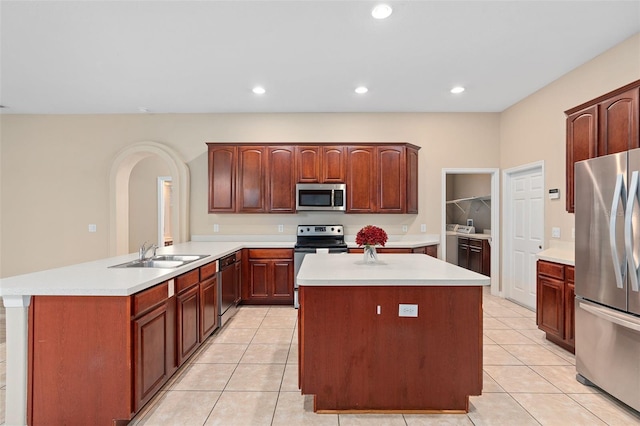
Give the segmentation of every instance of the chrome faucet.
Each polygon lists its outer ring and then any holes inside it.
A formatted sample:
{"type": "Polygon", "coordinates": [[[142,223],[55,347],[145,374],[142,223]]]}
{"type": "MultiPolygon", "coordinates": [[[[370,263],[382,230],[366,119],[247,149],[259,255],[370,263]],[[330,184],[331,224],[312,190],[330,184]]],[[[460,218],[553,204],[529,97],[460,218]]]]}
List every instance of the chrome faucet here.
{"type": "Polygon", "coordinates": [[[153,257],[155,257],[158,246],[155,244],[152,245],[147,248],[146,246],[146,242],[142,244],[142,245],[139,249],[139,259],[140,261],[144,261],[149,259],[151,258],[147,257],[147,253],[152,250],[153,252],[152,258],[153,257]]]}

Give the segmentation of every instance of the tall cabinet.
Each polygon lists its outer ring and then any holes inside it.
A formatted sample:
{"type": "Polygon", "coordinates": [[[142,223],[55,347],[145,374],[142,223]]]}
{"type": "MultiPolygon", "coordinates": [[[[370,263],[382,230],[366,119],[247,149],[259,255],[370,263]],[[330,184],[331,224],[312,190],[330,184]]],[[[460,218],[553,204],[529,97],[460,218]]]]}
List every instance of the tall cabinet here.
{"type": "Polygon", "coordinates": [[[568,212],[574,212],[574,166],[576,162],[640,147],[640,110],[639,106],[640,92],[640,79],[630,84],[566,111],[566,190],[566,208],[568,212]]]}

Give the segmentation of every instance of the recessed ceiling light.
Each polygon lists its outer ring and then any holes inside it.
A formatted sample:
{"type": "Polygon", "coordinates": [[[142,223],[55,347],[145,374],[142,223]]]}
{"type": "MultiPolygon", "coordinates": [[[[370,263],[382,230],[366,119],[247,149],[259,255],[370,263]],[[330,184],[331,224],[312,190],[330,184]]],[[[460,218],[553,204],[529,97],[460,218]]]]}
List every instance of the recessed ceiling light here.
{"type": "Polygon", "coordinates": [[[371,13],[374,18],[377,19],[385,19],[387,18],[392,14],[392,10],[391,6],[385,4],[381,4],[374,7],[374,8],[371,13]]]}
{"type": "Polygon", "coordinates": [[[263,87],[257,86],[252,89],[252,90],[254,94],[256,94],[261,95],[266,93],[266,91],[263,87]]]}
{"type": "Polygon", "coordinates": [[[356,88],[355,91],[357,94],[364,94],[368,92],[368,88],[363,86],[360,86],[356,88]]]}
{"type": "Polygon", "coordinates": [[[465,88],[461,86],[456,86],[451,89],[450,92],[454,94],[458,94],[464,92],[465,90],[465,88]]]}

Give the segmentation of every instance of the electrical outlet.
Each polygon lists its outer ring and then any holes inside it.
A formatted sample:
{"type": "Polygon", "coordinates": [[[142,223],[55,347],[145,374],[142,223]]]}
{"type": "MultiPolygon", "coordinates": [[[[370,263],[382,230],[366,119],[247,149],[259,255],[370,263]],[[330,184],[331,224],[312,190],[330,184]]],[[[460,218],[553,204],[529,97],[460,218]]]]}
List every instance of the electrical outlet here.
{"type": "Polygon", "coordinates": [[[284,233],[284,225],[278,225],[278,232],[282,233],[283,231],[284,233]]]}
{"type": "Polygon", "coordinates": [[[406,232],[405,233],[408,231],[408,227],[407,225],[403,225],[402,228],[402,232],[406,232]]]}
{"type": "Polygon", "coordinates": [[[97,232],[97,225],[95,224],[89,224],[88,227],[88,232],[93,233],[97,232]]]}
{"type": "Polygon", "coordinates": [[[575,239],[575,228],[572,228],[572,239],[575,239]]]}
{"type": "Polygon", "coordinates": [[[561,232],[559,227],[552,227],[552,237],[555,238],[560,238],[561,236],[561,232]]]}
{"type": "Polygon", "coordinates": [[[424,233],[425,231],[426,233],[426,224],[421,224],[420,227],[420,231],[424,233]]]}
{"type": "Polygon", "coordinates": [[[418,305],[416,304],[399,304],[399,317],[418,317],[418,305]]]}
{"type": "Polygon", "coordinates": [[[213,231],[215,232],[219,232],[219,224],[214,224],[213,227],[213,231]]]}

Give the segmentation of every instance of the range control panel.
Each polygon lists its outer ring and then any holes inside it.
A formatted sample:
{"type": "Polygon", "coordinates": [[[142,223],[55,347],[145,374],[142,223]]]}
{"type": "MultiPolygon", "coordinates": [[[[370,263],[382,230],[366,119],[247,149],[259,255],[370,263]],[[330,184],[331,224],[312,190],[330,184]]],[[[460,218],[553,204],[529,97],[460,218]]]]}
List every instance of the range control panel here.
{"type": "Polygon", "coordinates": [[[342,225],[298,225],[297,230],[297,236],[342,236],[344,231],[342,225]]]}

